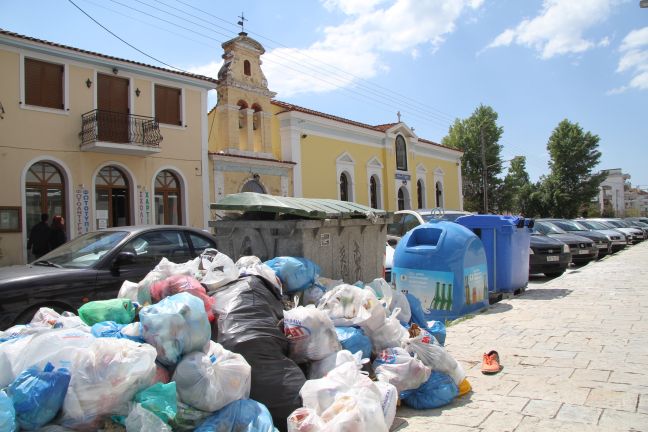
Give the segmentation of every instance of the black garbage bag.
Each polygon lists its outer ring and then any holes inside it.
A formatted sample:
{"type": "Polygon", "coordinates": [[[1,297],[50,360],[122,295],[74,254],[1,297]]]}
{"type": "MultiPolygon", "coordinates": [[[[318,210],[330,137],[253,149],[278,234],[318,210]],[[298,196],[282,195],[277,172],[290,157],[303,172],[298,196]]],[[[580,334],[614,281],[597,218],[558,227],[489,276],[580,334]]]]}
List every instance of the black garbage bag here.
{"type": "Polygon", "coordinates": [[[306,380],[304,373],[288,356],[288,340],[283,332],[283,312],[280,287],[259,275],[244,276],[213,293],[218,319],[211,337],[226,349],[242,354],[251,367],[252,373],[250,398],[262,403],[266,406],[272,415],[275,426],[281,431],[287,431],[287,417],[296,409],[303,405],[298,393],[306,380]]]}

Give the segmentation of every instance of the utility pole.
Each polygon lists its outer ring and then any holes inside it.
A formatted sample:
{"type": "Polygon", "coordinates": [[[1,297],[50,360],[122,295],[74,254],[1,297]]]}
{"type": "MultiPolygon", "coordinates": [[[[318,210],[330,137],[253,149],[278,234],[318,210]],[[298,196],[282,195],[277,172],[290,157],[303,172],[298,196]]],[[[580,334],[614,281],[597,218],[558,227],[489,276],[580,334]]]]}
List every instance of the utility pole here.
{"type": "Polygon", "coordinates": [[[480,126],[481,155],[483,169],[482,170],[483,194],[483,198],[484,214],[488,214],[488,200],[487,177],[486,153],[483,130],[483,122],[480,126]]]}

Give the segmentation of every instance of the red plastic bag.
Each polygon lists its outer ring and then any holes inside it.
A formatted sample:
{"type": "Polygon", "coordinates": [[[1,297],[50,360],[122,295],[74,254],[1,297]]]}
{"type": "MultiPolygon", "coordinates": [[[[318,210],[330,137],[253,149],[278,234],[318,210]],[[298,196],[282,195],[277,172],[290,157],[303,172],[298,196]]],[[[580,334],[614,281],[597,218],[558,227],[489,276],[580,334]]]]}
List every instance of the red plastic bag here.
{"type": "Polygon", "coordinates": [[[175,275],[153,283],[150,290],[151,298],[155,304],[164,298],[179,293],[186,292],[199,298],[203,301],[209,322],[214,322],[215,315],[213,310],[215,299],[208,296],[206,290],[197,279],[187,275],[175,275]]]}

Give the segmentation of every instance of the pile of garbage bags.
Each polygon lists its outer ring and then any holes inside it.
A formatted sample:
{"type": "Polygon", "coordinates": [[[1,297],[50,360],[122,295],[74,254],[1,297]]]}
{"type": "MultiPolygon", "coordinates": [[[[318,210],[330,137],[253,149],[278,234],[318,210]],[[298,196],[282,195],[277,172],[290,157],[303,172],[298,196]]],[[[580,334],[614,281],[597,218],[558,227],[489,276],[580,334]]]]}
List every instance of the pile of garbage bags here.
{"type": "Polygon", "coordinates": [[[388,431],[394,420],[398,400],[414,409],[426,409],[445,405],[470,388],[462,368],[444,349],[445,329],[444,323],[424,321],[419,302],[397,291],[382,279],[352,285],[320,276],[317,264],[302,257],[278,257],[263,264],[257,257],[243,257],[237,262],[210,248],[199,257],[185,263],[173,263],[164,258],[141,282],[125,281],[116,299],[88,302],[75,313],[41,308],[28,325],[18,325],[0,332],[0,431],[44,430],[209,431],[388,431]]]}

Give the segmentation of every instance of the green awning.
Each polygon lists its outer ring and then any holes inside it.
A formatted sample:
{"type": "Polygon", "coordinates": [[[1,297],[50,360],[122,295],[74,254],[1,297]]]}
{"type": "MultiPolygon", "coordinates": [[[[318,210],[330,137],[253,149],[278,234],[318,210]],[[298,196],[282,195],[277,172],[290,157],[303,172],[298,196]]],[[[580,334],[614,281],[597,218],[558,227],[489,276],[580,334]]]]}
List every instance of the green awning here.
{"type": "Polygon", "coordinates": [[[362,217],[369,218],[384,217],[388,212],[351,202],[328,199],[319,199],[284,197],[248,192],[227,195],[209,207],[213,210],[253,212],[263,212],[283,214],[320,219],[339,218],[362,217]]]}

